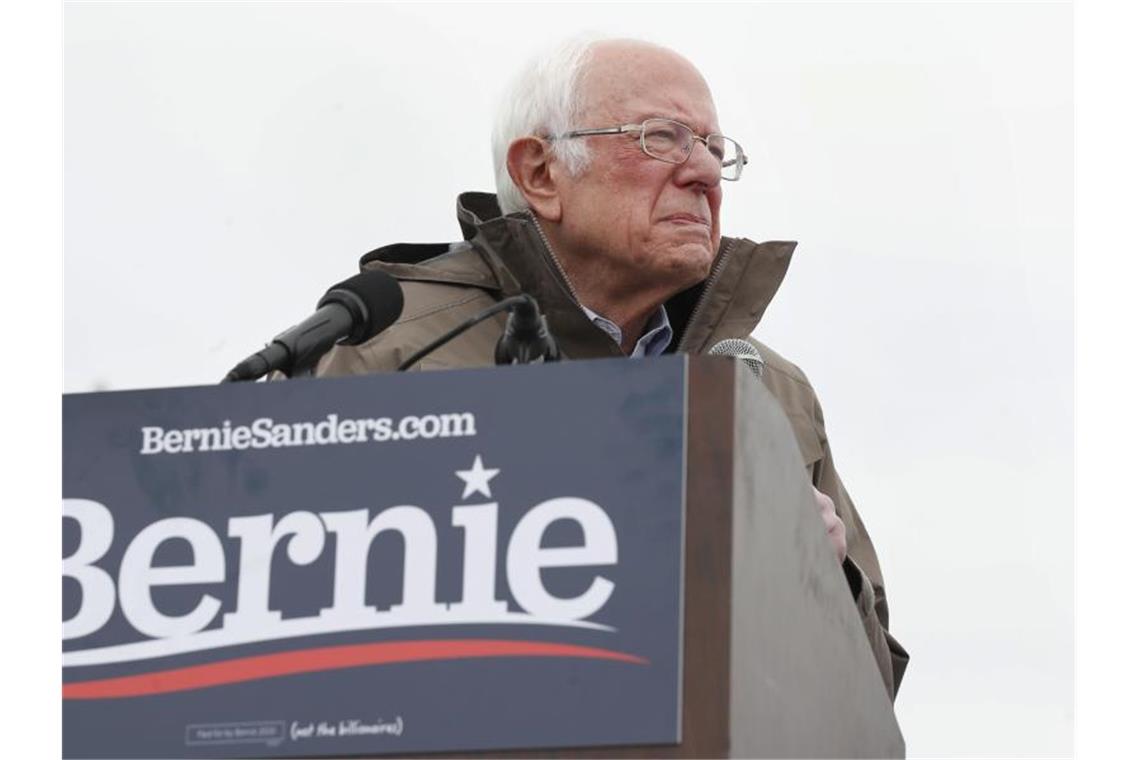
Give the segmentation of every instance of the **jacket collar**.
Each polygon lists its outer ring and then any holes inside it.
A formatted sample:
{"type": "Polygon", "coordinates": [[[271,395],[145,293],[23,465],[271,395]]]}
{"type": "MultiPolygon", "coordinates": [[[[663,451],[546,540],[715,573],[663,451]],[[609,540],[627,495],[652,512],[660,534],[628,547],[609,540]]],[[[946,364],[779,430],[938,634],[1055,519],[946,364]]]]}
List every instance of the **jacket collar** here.
{"type": "MultiPolygon", "coordinates": [[[[422,247],[401,245],[385,247],[363,257],[362,266],[375,259],[383,260],[385,269],[399,278],[477,286],[506,297],[524,291],[536,297],[563,352],[572,358],[622,355],[618,346],[584,314],[535,223],[527,213],[501,214],[494,194],[470,192],[459,195],[457,206],[458,219],[467,245],[457,244],[422,247]]],[[[671,351],[701,353],[723,338],[747,336],[754,330],[783,279],[796,243],[781,241],[757,243],[746,238],[723,238],[709,279],[673,297],[665,305],[675,333],[671,351]]]]}

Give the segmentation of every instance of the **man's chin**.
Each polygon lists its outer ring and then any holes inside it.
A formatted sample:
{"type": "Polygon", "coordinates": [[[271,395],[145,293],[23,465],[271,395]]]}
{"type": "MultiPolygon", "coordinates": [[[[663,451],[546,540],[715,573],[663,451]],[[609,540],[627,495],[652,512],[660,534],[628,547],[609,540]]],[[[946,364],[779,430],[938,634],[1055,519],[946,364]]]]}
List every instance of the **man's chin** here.
{"type": "Polygon", "coordinates": [[[707,277],[710,272],[717,251],[712,247],[709,240],[696,242],[679,247],[676,259],[680,262],[681,268],[701,273],[700,279],[707,277]]]}
{"type": "Polygon", "coordinates": [[[706,244],[702,246],[685,246],[676,251],[676,255],[671,259],[670,274],[676,283],[677,293],[703,281],[709,277],[714,256],[706,244]]]}
{"type": "Polygon", "coordinates": [[[673,239],[666,241],[659,241],[657,245],[644,251],[633,263],[637,270],[636,278],[655,289],[664,286],[673,293],[682,291],[706,279],[709,275],[715,254],[709,239],[699,240],[690,237],[683,240],[673,239]]]}

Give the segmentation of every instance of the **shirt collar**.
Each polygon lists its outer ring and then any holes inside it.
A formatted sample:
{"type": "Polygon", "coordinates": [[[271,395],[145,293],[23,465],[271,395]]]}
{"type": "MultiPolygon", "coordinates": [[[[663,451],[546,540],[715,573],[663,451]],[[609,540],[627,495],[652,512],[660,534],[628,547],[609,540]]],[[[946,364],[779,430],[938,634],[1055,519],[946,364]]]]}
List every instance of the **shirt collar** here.
{"type": "MultiPolygon", "coordinates": [[[[665,353],[673,338],[673,331],[665,308],[662,304],[651,316],[642,334],[631,353],[630,358],[659,356],[665,353]]],[[[620,328],[613,322],[583,305],[579,305],[595,325],[605,332],[620,346],[622,342],[622,333],[620,328]]]]}

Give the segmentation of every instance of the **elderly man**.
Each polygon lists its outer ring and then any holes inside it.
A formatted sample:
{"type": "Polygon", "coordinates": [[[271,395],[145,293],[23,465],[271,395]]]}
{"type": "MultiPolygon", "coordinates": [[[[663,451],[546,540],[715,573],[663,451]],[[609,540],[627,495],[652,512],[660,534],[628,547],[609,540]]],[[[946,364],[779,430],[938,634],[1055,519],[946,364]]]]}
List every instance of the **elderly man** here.
{"type": "MultiPolygon", "coordinates": [[[[636,40],[571,42],[527,69],[506,98],[493,138],[498,197],[469,192],[458,199],[464,243],[386,246],[365,256],[361,266],[381,268],[400,279],[407,303],[400,321],[372,341],[356,346],[339,346],[321,359],[316,374],[331,375],[391,370],[436,337],[503,298],[525,291],[537,299],[565,357],[650,356],[673,352],[701,353],[724,337],[749,337],[783,278],[794,243],[763,243],[721,237],[719,212],[725,181],[739,179],[747,159],[737,143],[721,135],[716,110],[707,84],[692,64],[672,51],[636,40]]],[[[835,469],[819,403],[803,372],[768,348],[756,343],[767,365],[762,379],[786,411],[814,486],[823,523],[842,566],[887,688],[893,699],[909,656],[887,632],[888,614],[881,573],[873,546],[835,469]]],[[[505,317],[484,322],[420,361],[418,369],[490,365],[505,317]]]]}

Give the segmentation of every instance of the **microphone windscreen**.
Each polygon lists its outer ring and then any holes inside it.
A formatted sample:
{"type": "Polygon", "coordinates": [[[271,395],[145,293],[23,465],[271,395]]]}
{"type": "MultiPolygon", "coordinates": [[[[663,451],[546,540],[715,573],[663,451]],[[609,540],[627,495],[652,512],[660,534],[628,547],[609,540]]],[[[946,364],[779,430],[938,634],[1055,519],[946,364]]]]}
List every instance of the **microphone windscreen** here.
{"type": "Polygon", "coordinates": [[[353,312],[356,323],[351,335],[345,342],[354,344],[367,341],[397,321],[403,309],[404,297],[399,282],[389,274],[378,270],[367,270],[333,286],[320,301],[319,306],[324,306],[330,303],[340,303],[353,312]]]}
{"type": "Polygon", "coordinates": [[[758,350],[751,343],[746,340],[734,338],[730,338],[719,341],[708,350],[709,355],[719,355],[730,356],[744,361],[747,366],[757,379],[761,378],[764,367],[764,362],[758,350]]]}

